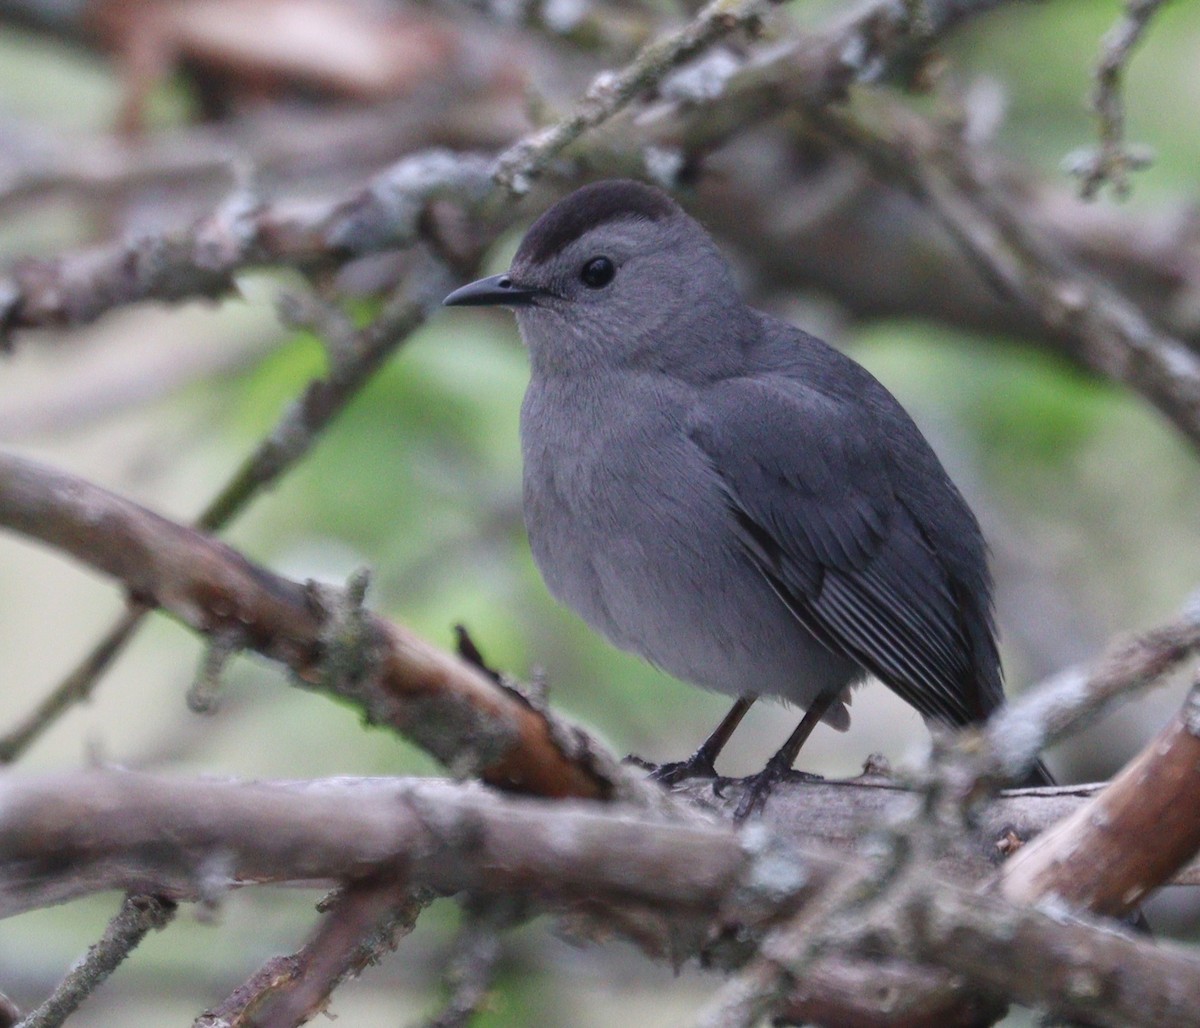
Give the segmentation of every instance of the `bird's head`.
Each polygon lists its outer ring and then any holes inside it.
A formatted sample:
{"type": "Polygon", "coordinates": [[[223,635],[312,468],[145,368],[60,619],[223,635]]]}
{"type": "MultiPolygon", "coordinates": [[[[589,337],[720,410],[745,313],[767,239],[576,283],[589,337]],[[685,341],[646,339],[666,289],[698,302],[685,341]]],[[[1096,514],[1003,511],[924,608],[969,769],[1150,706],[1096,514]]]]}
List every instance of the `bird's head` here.
{"type": "MultiPolygon", "coordinates": [[[[555,204],[536,221],[525,236],[508,272],[466,285],[445,298],[446,305],[497,305],[513,308],[536,371],[578,371],[600,366],[679,364],[672,356],[678,348],[703,349],[700,340],[723,338],[719,328],[741,304],[727,266],[706,232],[663,191],[636,182],[616,179],[585,186],[555,204]],[[713,331],[692,331],[704,322],[711,322],[713,331]]],[[[681,355],[686,362],[706,357],[702,352],[681,355]]]]}

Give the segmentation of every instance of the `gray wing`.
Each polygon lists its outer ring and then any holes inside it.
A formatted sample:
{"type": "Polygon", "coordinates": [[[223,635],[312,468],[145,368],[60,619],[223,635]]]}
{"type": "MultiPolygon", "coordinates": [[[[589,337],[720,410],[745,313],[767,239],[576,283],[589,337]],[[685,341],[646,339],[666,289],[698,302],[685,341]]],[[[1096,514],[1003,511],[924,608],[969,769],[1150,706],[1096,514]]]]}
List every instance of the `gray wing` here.
{"type": "Polygon", "coordinates": [[[921,524],[894,488],[889,463],[904,452],[876,435],[875,420],[868,412],[787,379],[728,380],[711,387],[689,433],[719,476],[744,549],[799,622],[833,652],[850,657],[879,678],[925,717],[958,725],[981,719],[992,708],[977,661],[977,648],[969,644],[956,596],[962,588],[931,546],[921,524]]]}

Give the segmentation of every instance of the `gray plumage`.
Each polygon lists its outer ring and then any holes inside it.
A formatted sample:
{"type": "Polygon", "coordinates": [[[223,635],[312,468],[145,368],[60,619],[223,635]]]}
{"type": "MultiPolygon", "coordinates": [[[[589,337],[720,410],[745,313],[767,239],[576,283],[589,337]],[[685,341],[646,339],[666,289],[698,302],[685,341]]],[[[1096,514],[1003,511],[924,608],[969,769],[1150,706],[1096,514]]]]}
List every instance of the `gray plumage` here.
{"type": "Polygon", "coordinates": [[[687,681],[736,696],[775,695],[808,709],[822,700],[824,720],[840,730],[848,727],[847,688],[871,672],[928,719],[959,726],[984,718],[1003,701],[984,542],[977,521],[923,436],[895,398],[862,367],[807,332],[744,305],[719,250],[701,227],[659,190],[631,182],[606,182],[582,188],[547,211],[527,233],[508,274],[471,284],[446,299],[451,304],[501,304],[513,307],[531,358],[532,377],[522,410],[525,515],[533,554],[552,593],[613,642],[687,681]]]}

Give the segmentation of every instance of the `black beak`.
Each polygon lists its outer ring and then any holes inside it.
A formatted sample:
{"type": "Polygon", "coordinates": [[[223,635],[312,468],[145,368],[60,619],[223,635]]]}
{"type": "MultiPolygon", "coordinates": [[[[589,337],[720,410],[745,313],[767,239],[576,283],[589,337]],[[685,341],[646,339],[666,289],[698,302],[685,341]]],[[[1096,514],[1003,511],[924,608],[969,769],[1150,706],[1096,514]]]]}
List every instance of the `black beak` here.
{"type": "Polygon", "coordinates": [[[478,280],[459,288],[447,296],[442,303],[446,306],[501,306],[514,307],[531,305],[540,293],[539,289],[517,285],[507,273],[478,280]]]}

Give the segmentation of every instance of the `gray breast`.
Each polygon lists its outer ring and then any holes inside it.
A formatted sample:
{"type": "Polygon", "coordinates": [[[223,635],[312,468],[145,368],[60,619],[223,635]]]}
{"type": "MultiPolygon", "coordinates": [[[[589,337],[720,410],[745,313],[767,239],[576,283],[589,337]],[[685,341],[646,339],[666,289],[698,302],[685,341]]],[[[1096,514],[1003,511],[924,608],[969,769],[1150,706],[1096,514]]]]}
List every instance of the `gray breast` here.
{"type": "MultiPolygon", "coordinates": [[[[566,379],[533,380],[522,410],[525,516],[533,554],[551,592],[617,646],[636,653],[681,679],[732,695],[770,693],[806,706],[818,693],[846,685],[860,674],[852,663],[827,651],[800,626],[741,549],[717,477],[685,431],[690,398],[671,380],[647,374],[578,387],[566,379]]],[[[826,719],[840,728],[849,723],[844,707],[836,705],[826,719]]]]}

